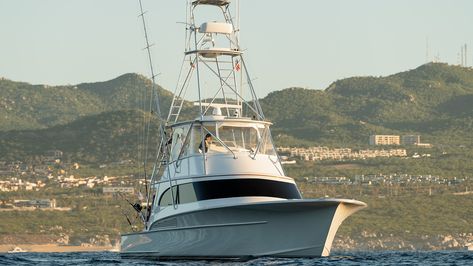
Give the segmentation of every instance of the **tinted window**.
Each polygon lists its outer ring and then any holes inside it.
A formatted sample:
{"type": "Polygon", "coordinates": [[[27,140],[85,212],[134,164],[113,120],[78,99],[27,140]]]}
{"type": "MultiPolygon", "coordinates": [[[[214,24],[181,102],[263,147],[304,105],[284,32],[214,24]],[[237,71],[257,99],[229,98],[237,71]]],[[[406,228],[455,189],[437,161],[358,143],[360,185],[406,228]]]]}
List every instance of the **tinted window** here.
{"type": "MultiPolygon", "coordinates": [[[[163,206],[172,205],[172,196],[173,196],[170,189],[167,189],[165,193],[161,196],[159,203],[160,206],[163,206]]],[[[177,190],[175,186],[171,188],[173,188],[174,197],[176,197],[177,194],[177,190]]]]}
{"type": "MultiPolygon", "coordinates": [[[[225,180],[203,181],[179,185],[175,194],[177,204],[204,200],[224,198],[234,197],[257,196],[261,196],[274,197],[288,199],[300,199],[301,196],[297,188],[294,184],[269,180],[255,179],[232,179],[230,180],[225,180]]],[[[159,206],[171,205],[171,191],[168,189],[163,195],[160,200],[159,206]]]]}
{"type": "Polygon", "coordinates": [[[193,202],[197,201],[197,196],[192,184],[193,183],[189,183],[187,184],[180,185],[178,186],[179,196],[179,203],[186,203],[193,202]]]}

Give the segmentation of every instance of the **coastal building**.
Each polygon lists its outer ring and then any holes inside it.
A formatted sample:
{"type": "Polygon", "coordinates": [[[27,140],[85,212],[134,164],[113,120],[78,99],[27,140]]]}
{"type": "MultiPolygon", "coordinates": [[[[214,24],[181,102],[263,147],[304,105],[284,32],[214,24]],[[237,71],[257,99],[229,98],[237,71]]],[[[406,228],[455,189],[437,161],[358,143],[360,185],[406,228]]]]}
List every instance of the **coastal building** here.
{"type": "Polygon", "coordinates": [[[432,148],[432,144],[428,143],[418,143],[416,144],[418,147],[427,148],[432,148]]]}
{"type": "MultiPolygon", "coordinates": [[[[289,154],[286,159],[291,158],[297,158],[304,161],[336,160],[340,161],[343,160],[353,160],[373,158],[380,157],[406,157],[407,153],[406,149],[386,149],[376,150],[372,149],[362,150],[353,150],[349,148],[339,148],[317,147],[309,147],[305,148],[297,147],[292,148],[278,148],[278,152],[284,150],[285,153],[289,154]]],[[[290,162],[286,160],[285,161],[290,162]]]]}
{"type": "Polygon", "coordinates": [[[404,145],[416,145],[420,143],[420,135],[404,135],[402,136],[401,137],[401,144],[404,145]]]}
{"type": "Polygon", "coordinates": [[[369,139],[369,144],[372,145],[400,145],[400,136],[398,135],[371,135],[369,139]]]}
{"type": "Polygon", "coordinates": [[[56,200],[54,199],[51,200],[47,199],[35,199],[33,200],[14,200],[13,202],[13,206],[19,208],[25,208],[23,207],[32,208],[44,209],[51,208],[56,208],[56,200]]]}
{"type": "Polygon", "coordinates": [[[63,157],[63,152],[59,150],[49,150],[45,152],[46,159],[47,158],[48,158],[53,160],[58,159],[63,157]]]}
{"type": "Polygon", "coordinates": [[[103,193],[126,193],[133,194],[134,192],[134,188],[132,187],[104,187],[103,189],[103,193]]]}

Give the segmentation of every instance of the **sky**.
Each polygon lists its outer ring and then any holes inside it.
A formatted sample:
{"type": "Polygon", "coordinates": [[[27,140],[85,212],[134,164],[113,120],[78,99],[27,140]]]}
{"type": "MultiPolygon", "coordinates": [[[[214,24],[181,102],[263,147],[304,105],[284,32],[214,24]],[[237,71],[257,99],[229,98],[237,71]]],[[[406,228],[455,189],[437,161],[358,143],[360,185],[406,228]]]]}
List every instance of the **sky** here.
{"type": "MultiPolygon", "coordinates": [[[[324,89],[337,80],[354,76],[384,76],[415,68],[436,57],[450,64],[458,64],[461,45],[468,44],[468,66],[473,64],[473,1],[469,0],[294,0],[290,1],[240,0],[241,46],[245,53],[245,60],[252,76],[257,95],[263,97],[272,91],[293,87],[324,89]]],[[[37,84],[60,85],[110,80],[125,73],[133,72],[149,76],[142,26],[139,14],[139,0],[0,0],[0,77],[37,84]]],[[[150,41],[155,44],[152,48],[153,61],[159,75],[157,82],[169,90],[174,89],[184,49],[184,25],[178,22],[185,21],[185,0],[142,0],[145,9],[150,41]]]]}

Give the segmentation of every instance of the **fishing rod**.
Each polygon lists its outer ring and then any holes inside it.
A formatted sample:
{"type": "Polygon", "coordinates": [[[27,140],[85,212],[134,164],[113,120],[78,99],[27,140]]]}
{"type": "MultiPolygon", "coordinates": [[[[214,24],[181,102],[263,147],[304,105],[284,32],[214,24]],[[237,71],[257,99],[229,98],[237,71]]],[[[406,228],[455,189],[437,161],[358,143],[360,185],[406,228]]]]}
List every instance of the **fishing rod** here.
{"type": "MultiPolygon", "coordinates": [[[[149,42],[148,28],[146,24],[145,16],[146,12],[144,10],[142,0],[139,0],[140,11],[140,15],[142,23],[146,45],[144,49],[147,51],[148,61],[149,66],[151,74],[152,87],[151,88],[152,92],[152,96],[150,96],[154,99],[155,109],[154,111],[152,107],[153,101],[150,99],[149,106],[150,113],[155,115],[158,119],[160,124],[159,129],[160,136],[161,138],[159,147],[162,147],[166,140],[166,136],[165,123],[162,117],[158,89],[156,82],[157,75],[155,73],[152,57],[151,49],[150,48],[154,45],[149,42]]],[[[151,191],[151,187],[148,187],[148,177],[147,170],[148,150],[149,145],[150,125],[150,117],[146,122],[144,134],[143,138],[145,139],[144,144],[144,161],[143,165],[144,177],[146,200],[147,212],[148,212],[146,216],[149,217],[150,211],[149,207],[150,205],[151,191]]],[[[158,148],[158,153],[157,158],[161,157],[164,159],[168,158],[166,157],[167,149],[162,150],[158,148]]],[[[151,182],[154,178],[157,171],[160,171],[153,166],[153,171],[151,175],[150,182],[149,186],[152,186],[151,182]]],[[[144,221],[146,224],[146,219],[144,221]]]]}

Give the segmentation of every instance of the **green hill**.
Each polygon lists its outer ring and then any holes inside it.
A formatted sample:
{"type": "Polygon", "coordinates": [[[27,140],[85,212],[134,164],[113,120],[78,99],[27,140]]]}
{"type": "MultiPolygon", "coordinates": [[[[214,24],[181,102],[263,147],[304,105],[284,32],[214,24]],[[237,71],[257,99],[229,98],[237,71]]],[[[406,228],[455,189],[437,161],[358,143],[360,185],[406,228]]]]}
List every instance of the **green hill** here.
{"type": "MultiPolygon", "coordinates": [[[[78,118],[110,111],[136,109],[149,110],[149,103],[143,103],[144,96],[151,93],[151,81],[142,76],[135,74],[126,74],[109,81],[66,86],[33,85],[21,82],[16,82],[5,79],[0,79],[0,116],[3,120],[0,124],[0,130],[5,131],[9,130],[40,129],[71,122],[78,118]]],[[[159,87],[158,89],[162,100],[162,110],[168,110],[172,97],[171,93],[159,87]]]]}
{"type": "Polygon", "coordinates": [[[382,78],[352,78],[336,82],[329,87],[326,91],[331,94],[344,96],[344,99],[357,104],[354,109],[346,110],[345,115],[355,114],[359,118],[373,119],[371,121],[379,124],[388,125],[394,122],[400,122],[426,120],[432,120],[432,116],[438,116],[445,117],[444,110],[437,108],[442,104],[457,97],[461,97],[473,95],[473,70],[457,66],[449,66],[445,64],[431,64],[423,65],[416,69],[382,78]],[[362,98],[370,101],[368,105],[374,107],[367,112],[360,106],[362,98]]]}
{"type": "MultiPolygon", "coordinates": [[[[473,69],[432,62],[412,70],[385,77],[355,77],[336,81],[323,91],[298,88],[291,88],[271,93],[260,101],[266,117],[274,123],[273,134],[278,145],[292,145],[366,146],[369,134],[421,134],[423,141],[439,145],[459,145],[471,147],[473,140],[473,69]]],[[[55,87],[0,80],[0,160],[19,159],[40,154],[46,150],[59,149],[79,160],[91,162],[110,161],[130,158],[136,148],[139,134],[142,130],[143,111],[143,94],[149,93],[150,80],[136,74],[126,74],[110,81],[94,83],[85,83],[74,86],[59,86],[55,87]]],[[[162,112],[166,113],[171,101],[171,93],[159,87],[162,104],[162,112]]],[[[191,106],[188,102],[183,114],[188,116],[191,106]]]]}
{"type": "MultiPolygon", "coordinates": [[[[136,110],[130,110],[126,111],[117,111],[107,112],[78,119],[66,125],[59,125],[44,129],[34,130],[10,131],[0,131],[0,160],[13,161],[44,155],[47,150],[57,149],[63,151],[67,160],[91,163],[110,162],[133,158],[138,158],[139,147],[142,147],[143,124],[143,112],[136,110]]],[[[156,118],[153,118],[153,124],[150,128],[150,136],[157,136],[158,130],[156,118]]],[[[156,143],[157,137],[153,137],[149,139],[149,147],[156,147],[156,143]]]]}
{"type": "Polygon", "coordinates": [[[400,134],[415,133],[430,137],[436,136],[442,139],[446,138],[462,143],[471,138],[473,115],[473,69],[444,64],[430,63],[413,70],[385,77],[355,77],[334,82],[324,91],[319,91],[297,88],[288,89],[271,93],[261,101],[267,117],[275,121],[275,135],[287,139],[295,138],[313,141],[320,143],[343,145],[347,143],[354,145],[361,145],[366,144],[370,134],[400,134]]]}

